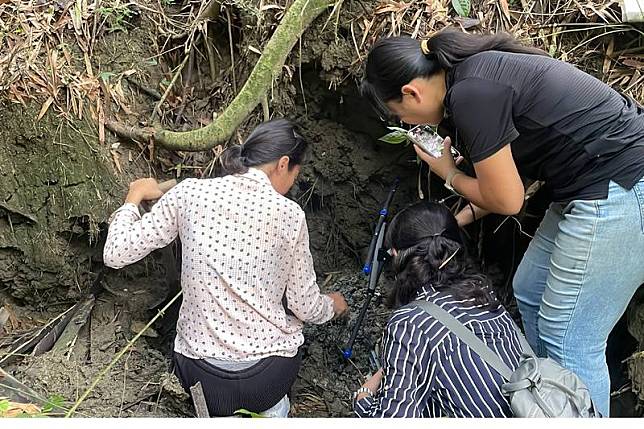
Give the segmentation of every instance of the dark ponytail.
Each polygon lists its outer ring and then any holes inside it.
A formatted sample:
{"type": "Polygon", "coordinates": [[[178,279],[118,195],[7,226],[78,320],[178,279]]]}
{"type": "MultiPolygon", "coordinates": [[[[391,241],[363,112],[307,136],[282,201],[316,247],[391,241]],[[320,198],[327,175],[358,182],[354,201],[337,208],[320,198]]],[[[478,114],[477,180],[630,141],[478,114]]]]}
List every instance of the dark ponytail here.
{"type": "Polygon", "coordinates": [[[444,290],[458,299],[473,299],[476,305],[498,306],[498,301],[490,294],[486,278],[477,271],[466,255],[464,246],[456,220],[452,214],[444,205],[432,202],[423,201],[413,205],[402,211],[393,219],[388,229],[386,238],[387,246],[396,250],[392,265],[396,276],[396,281],[388,302],[391,307],[399,307],[413,301],[422,287],[430,285],[437,290],[444,290]]]}
{"type": "Polygon", "coordinates": [[[289,169],[304,163],[308,147],[308,143],[297,131],[294,124],[285,119],[279,119],[262,123],[256,127],[243,144],[231,146],[224,151],[220,158],[223,175],[234,174],[242,174],[248,171],[249,167],[255,167],[274,162],[284,156],[289,156],[289,169]]]}
{"type": "Polygon", "coordinates": [[[248,171],[248,166],[246,166],[244,161],[242,158],[242,145],[234,145],[229,147],[222,153],[220,157],[220,161],[222,166],[222,170],[223,175],[236,174],[242,174],[248,171]]]}
{"type": "Polygon", "coordinates": [[[427,78],[442,70],[449,70],[472,55],[486,51],[498,51],[539,55],[549,55],[540,49],[522,45],[510,35],[505,33],[486,35],[469,34],[452,28],[448,28],[436,33],[427,40],[427,52],[423,52],[420,41],[409,37],[391,37],[379,39],[370,50],[366,64],[365,77],[361,85],[361,94],[369,99],[378,112],[385,117],[390,115],[385,103],[391,101],[399,101],[402,97],[402,87],[416,78],[423,77],[427,78]]]}
{"type": "Polygon", "coordinates": [[[439,63],[441,68],[448,70],[469,57],[478,53],[488,51],[497,51],[537,55],[548,56],[546,52],[540,49],[523,45],[517,41],[514,37],[507,33],[501,33],[485,35],[479,35],[466,33],[453,29],[446,29],[435,34],[427,40],[427,44],[429,51],[426,56],[430,61],[433,59],[439,63]]]}

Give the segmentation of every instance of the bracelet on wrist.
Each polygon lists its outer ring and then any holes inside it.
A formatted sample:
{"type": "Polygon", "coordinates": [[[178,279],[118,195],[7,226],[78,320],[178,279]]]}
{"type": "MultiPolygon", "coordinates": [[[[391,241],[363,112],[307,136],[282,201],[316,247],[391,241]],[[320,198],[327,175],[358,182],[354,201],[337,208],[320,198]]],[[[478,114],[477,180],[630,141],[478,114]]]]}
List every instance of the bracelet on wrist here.
{"type": "Polygon", "coordinates": [[[374,394],[372,390],[364,386],[363,386],[353,393],[353,400],[354,402],[358,400],[358,396],[362,393],[366,393],[368,397],[369,396],[374,396],[374,394]]]}
{"type": "Polygon", "coordinates": [[[454,168],[446,177],[444,186],[455,194],[460,195],[454,188],[452,183],[455,176],[460,174],[464,174],[462,171],[457,168],[454,168]]]}

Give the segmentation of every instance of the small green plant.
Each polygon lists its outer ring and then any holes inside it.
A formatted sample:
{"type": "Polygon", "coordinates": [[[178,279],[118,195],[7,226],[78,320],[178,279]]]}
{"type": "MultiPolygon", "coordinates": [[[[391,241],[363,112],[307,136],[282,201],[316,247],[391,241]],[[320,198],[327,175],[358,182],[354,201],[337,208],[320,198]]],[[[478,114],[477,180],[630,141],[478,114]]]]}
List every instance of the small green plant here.
{"type": "Polygon", "coordinates": [[[14,418],[41,418],[51,416],[54,411],[62,408],[65,399],[59,395],[52,395],[47,401],[45,405],[41,408],[33,404],[26,404],[13,402],[6,398],[0,398],[0,418],[5,418],[9,417],[14,418]]]}
{"type": "Polygon", "coordinates": [[[111,78],[117,75],[115,74],[117,73],[106,71],[99,73],[99,79],[106,83],[109,83],[111,78]]]}
{"type": "Polygon", "coordinates": [[[134,10],[129,8],[129,4],[120,4],[120,2],[116,2],[110,6],[99,7],[98,12],[105,20],[109,32],[113,32],[120,31],[127,32],[128,20],[138,13],[134,10]]]}
{"type": "Polygon", "coordinates": [[[55,394],[50,396],[47,401],[42,410],[42,413],[46,414],[50,414],[56,409],[62,409],[64,402],[64,398],[60,395],[55,394]]]}
{"type": "Polygon", "coordinates": [[[468,17],[471,11],[471,4],[470,0],[452,0],[452,5],[459,16],[464,17],[468,17]]]}
{"type": "MultiPolygon", "coordinates": [[[[418,125],[408,131],[397,127],[389,127],[392,132],[380,138],[380,140],[390,144],[412,143],[416,145],[426,153],[434,157],[439,157],[443,156],[444,144],[443,138],[437,134],[436,127],[428,125],[418,125]]],[[[456,157],[460,156],[457,150],[452,147],[451,152],[456,157]]]]}
{"type": "Polygon", "coordinates": [[[405,129],[397,127],[388,127],[389,130],[393,131],[379,138],[379,140],[389,144],[395,144],[410,143],[409,136],[408,138],[408,133],[405,129]]]}
{"type": "Polygon", "coordinates": [[[236,416],[248,418],[264,418],[264,416],[258,413],[252,412],[245,409],[240,409],[234,412],[235,417],[236,416]]]}

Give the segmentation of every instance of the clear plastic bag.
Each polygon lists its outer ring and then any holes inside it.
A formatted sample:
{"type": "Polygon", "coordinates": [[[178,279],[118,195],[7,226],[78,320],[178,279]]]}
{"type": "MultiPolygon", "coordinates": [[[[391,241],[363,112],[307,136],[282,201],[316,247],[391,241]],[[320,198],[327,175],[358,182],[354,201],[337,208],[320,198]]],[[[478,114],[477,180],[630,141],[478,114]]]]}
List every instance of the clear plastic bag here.
{"type": "MultiPolygon", "coordinates": [[[[434,157],[441,157],[443,154],[444,139],[433,130],[432,127],[425,125],[419,125],[407,131],[407,135],[410,140],[428,154],[434,157]]],[[[461,155],[452,145],[451,149],[452,155],[456,158],[461,155]]]]}

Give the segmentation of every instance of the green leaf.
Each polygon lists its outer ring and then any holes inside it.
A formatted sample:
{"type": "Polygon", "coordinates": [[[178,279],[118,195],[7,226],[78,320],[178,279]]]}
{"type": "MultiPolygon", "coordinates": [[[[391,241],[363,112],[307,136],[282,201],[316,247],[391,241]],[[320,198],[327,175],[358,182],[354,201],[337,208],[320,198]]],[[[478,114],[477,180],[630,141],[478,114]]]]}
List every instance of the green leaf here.
{"type": "Polygon", "coordinates": [[[470,0],[452,0],[452,5],[459,16],[464,17],[468,17],[470,13],[471,9],[471,4],[470,0]]]}
{"type": "Polygon", "coordinates": [[[396,130],[379,138],[379,140],[390,144],[400,144],[405,142],[408,140],[407,135],[407,134],[404,130],[400,131],[396,130]]]}
{"type": "Polygon", "coordinates": [[[99,73],[99,77],[103,82],[108,83],[111,77],[115,76],[117,74],[113,72],[104,71],[106,72],[103,72],[99,73]]]}
{"type": "Polygon", "coordinates": [[[9,402],[7,399],[4,399],[0,400],[0,416],[2,416],[8,411],[9,407],[9,402]]]}
{"type": "Polygon", "coordinates": [[[239,409],[233,413],[235,415],[243,417],[260,418],[265,418],[261,414],[249,411],[245,409],[239,409]]]}
{"type": "Polygon", "coordinates": [[[64,398],[60,395],[54,394],[49,398],[47,402],[44,406],[42,410],[42,413],[48,413],[52,412],[55,408],[61,408],[64,402],[64,398]]]}

